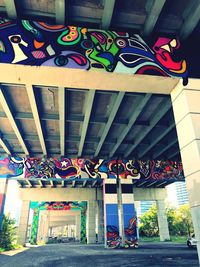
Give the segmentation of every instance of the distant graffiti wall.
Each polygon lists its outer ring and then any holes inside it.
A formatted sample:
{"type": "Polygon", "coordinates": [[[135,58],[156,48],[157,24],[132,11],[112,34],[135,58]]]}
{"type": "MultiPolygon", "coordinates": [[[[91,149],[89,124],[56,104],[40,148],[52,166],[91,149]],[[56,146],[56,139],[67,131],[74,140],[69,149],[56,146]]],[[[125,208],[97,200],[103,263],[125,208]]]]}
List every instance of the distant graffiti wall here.
{"type": "MultiPolygon", "coordinates": [[[[117,173],[116,160],[103,160],[81,159],[59,158],[49,158],[45,159],[41,158],[29,158],[9,157],[7,158],[0,158],[0,178],[15,178],[38,179],[78,179],[82,178],[105,179],[117,178],[117,173]]],[[[148,179],[152,180],[163,179],[178,179],[183,180],[184,178],[183,170],[181,162],[177,162],[168,160],[167,161],[151,160],[144,161],[140,160],[118,160],[118,171],[120,179],[148,179]]]]}
{"type": "Polygon", "coordinates": [[[86,201],[78,202],[65,202],[67,201],[59,202],[54,201],[50,202],[32,202],[30,203],[30,207],[33,211],[33,218],[31,228],[30,244],[37,244],[37,239],[39,223],[39,217],[40,211],[45,210],[50,210],[48,211],[55,210],[62,211],[71,210],[80,210],[81,212],[81,223],[80,236],[80,240],[82,243],[86,243],[86,219],[87,203],[86,201]]]}
{"type": "Polygon", "coordinates": [[[24,20],[18,21],[12,21],[1,18],[0,21],[0,63],[8,63],[41,66],[52,66],[70,68],[75,68],[88,70],[93,69],[100,70],[104,70],[108,72],[126,72],[134,74],[145,74],[175,77],[182,77],[185,85],[187,82],[188,73],[185,60],[180,56],[176,57],[180,50],[180,43],[178,39],[174,38],[158,37],[150,47],[139,35],[135,34],[131,36],[127,33],[123,32],[109,31],[72,26],[56,25],[51,25],[47,23],[24,20]]]}

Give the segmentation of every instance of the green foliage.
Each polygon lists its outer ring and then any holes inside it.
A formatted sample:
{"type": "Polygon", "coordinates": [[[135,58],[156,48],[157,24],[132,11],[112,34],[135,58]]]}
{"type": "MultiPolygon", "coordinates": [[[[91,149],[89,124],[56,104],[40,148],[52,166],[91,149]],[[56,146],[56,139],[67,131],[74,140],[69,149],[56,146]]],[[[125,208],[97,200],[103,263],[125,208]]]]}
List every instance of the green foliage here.
{"type": "Polygon", "coordinates": [[[141,236],[154,237],[159,235],[158,223],[157,216],[157,210],[156,205],[153,205],[146,213],[141,216],[140,221],[139,227],[140,233],[141,236]]]}
{"type": "Polygon", "coordinates": [[[3,217],[2,224],[2,229],[0,231],[0,245],[1,249],[7,250],[14,249],[16,246],[16,231],[15,220],[11,219],[7,216],[4,215],[3,217]]]}
{"type": "Polygon", "coordinates": [[[177,229],[177,234],[180,235],[189,235],[193,232],[194,232],[191,215],[189,205],[187,204],[185,205],[183,205],[176,210],[175,217],[175,222],[177,229]]]}
{"type": "MultiPolygon", "coordinates": [[[[171,236],[185,236],[189,235],[193,232],[193,228],[191,215],[189,205],[185,204],[187,205],[183,205],[177,209],[173,208],[168,208],[167,207],[166,212],[169,228],[170,237],[171,236]]],[[[157,209],[156,205],[153,205],[148,212],[147,212],[141,216],[140,221],[139,227],[140,235],[143,236],[151,237],[155,237],[159,235],[159,231],[157,217],[157,209]]]]}

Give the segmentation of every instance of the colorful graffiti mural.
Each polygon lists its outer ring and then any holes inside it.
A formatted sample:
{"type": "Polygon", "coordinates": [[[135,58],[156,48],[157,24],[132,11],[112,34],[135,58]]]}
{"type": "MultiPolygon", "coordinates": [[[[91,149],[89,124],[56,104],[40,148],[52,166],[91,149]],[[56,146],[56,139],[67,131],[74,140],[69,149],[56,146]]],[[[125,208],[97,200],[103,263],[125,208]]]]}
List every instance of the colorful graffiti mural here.
{"type": "Polygon", "coordinates": [[[17,21],[12,21],[2,18],[0,21],[0,63],[8,63],[29,65],[42,66],[52,66],[70,68],[104,70],[110,72],[128,72],[134,74],[145,74],[175,77],[182,77],[184,85],[187,85],[188,72],[186,66],[186,61],[180,56],[177,60],[177,54],[180,50],[180,43],[178,39],[162,37],[157,38],[151,49],[147,44],[139,35],[135,34],[131,36],[127,33],[123,32],[107,31],[96,29],[91,29],[73,26],[53,25],[43,22],[38,22],[25,20],[17,21]]]}
{"type": "Polygon", "coordinates": [[[117,182],[111,184],[109,180],[105,180],[103,184],[104,204],[104,223],[106,227],[106,238],[107,246],[113,248],[117,248],[123,246],[126,248],[138,248],[138,239],[137,218],[136,211],[135,207],[134,202],[133,188],[132,183],[127,183],[125,188],[122,187],[121,202],[120,206],[118,202],[117,189],[117,182]],[[121,216],[123,216],[124,226],[124,244],[122,244],[122,239],[120,235],[122,234],[122,230],[120,234],[119,227],[122,219],[121,216]]]}
{"type": "Polygon", "coordinates": [[[30,207],[33,211],[33,217],[31,229],[30,243],[33,244],[37,244],[37,236],[38,232],[39,220],[40,211],[44,210],[55,211],[59,211],[64,210],[62,211],[71,210],[80,210],[81,212],[81,229],[80,238],[82,243],[86,243],[86,217],[87,203],[86,201],[78,202],[69,202],[63,201],[65,202],[59,202],[53,201],[51,202],[31,202],[30,207]]]}
{"type": "MultiPolygon", "coordinates": [[[[20,158],[11,157],[3,159],[0,159],[0,178],[15,178],[38,179],[78,179],[82,178],[103,179],[114,179],[117,177],[116,170],[116,160],[102,160],[80,159],[58,158],[28,158],[24,159],[20,158]]],[[[162,179],[175,179],[184,180],[183,168],[181,162],[176,162],[168,160],[166,161],[162,161],[158,160],[154,161],[146,160],[148,161],[136,160],[118,160],[118,171],[120,179],[147,179],[151,180],[162,179]]]]}
{"type": "Polygon", "coordinates": [[[15,157],[1,158],[0,156],[0,178],[8,178],[17,177],[19,178],[24,177],[24,159],[19,157],[15,157]]]}

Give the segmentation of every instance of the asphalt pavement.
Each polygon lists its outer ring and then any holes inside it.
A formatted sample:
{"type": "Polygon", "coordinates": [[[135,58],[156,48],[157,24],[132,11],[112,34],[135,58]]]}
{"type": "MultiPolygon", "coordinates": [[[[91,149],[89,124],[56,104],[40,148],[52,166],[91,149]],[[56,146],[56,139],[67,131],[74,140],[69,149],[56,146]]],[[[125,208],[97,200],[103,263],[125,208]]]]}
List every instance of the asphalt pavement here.
{"type": "Polygon", "coordinates": [[[101,245],[97,244],[93,245],[84,245],[76,243],[69,243],[53,244],[37,247],[32,247],[26,250],[22,250],[18,253],[14,255],[11,253],[8,255],[0,254],[0,266],[3,267],[91,267],[121,267],[119,266],[128,267],[148,267],[152,266],[157,267],[182,267],[187,266],[194,267],[198,267],[198,257],[196,248],[190,249],[184,244],[177,244],[169,242],[159,243],[149,243],[140,243],[139,249],[106,249],[101,245]]]}

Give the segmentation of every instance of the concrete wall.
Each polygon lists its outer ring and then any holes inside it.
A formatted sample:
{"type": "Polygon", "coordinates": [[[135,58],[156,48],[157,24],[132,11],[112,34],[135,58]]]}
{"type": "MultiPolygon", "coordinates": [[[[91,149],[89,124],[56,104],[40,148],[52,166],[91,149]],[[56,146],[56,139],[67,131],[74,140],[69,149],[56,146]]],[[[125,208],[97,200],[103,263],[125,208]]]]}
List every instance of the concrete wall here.
{"type": "Polygon", "coordinates": [[[200,193],[199,195],[200,189],[200,106],[199,102],[200,98],[200,79],[190,79],[189,84],[184,88],[181,83],[176,87],[174,89],[171,95],[178,137],[180,149],[183,165],[189,197],[189,201],[191,209],[192,216],[194,228],[195,233],[197,241],[197,246],[199,258],[200,258],[200,193]]]}
{"type": "Polygon", "coordinates": [[[38,201],[78,201],[97,200],[101,200],[103,199],[102,190],[97,190],[97,194],[96,192],[96,188],[20,188],[20,192],[21,198],[25,200],[38,201]]]}
{"type": "MultiPolygon", "coordinates": [[[[91,188],[20,188],[20,195],[23,200],[40,201],[77,201],[98,200],[103,200],[103,194],[101,189],[91,188]],[[97,196],[96,193],[96,189],[97,191],[97,196]]],[[[145,188],[135,188],[133,189],[134,197],[135,201],[150,200],[154,200],[165,199],[167,196],[166,189],[164,188],[160,189],[154,188],[149,189],[145,188]]]]}

